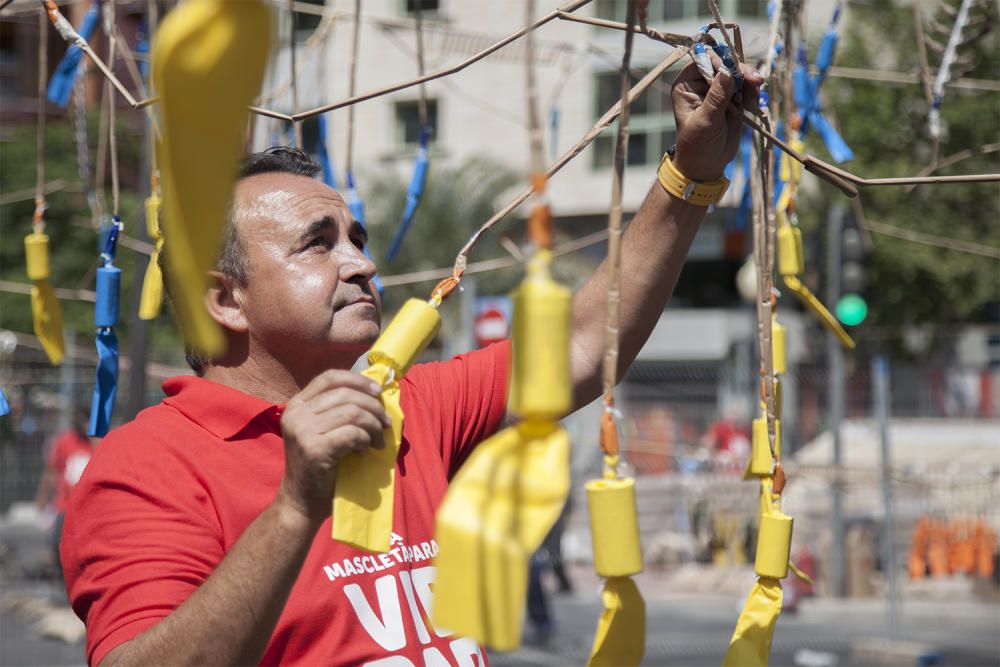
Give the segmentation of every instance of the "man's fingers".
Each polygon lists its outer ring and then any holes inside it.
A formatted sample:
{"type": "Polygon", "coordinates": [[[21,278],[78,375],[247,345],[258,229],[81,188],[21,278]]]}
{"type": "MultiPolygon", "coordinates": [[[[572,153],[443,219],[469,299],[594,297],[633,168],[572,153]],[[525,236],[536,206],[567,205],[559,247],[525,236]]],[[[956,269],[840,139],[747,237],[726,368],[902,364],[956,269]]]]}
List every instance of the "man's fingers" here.
{"type": "Polygon", "coordinates": [[[735,84],[732,76],[722,70],[716,73],[706,95],[702,106],[708,109],[709,113],[715,114],[720,113],[724,113],[732,96],[735,84]]]}
{"type": "Polygon", "coordinates": [[[381,399],[352,389],[344,388],[338,388],[331,391],[325,392],[312,399],[309,403],[310,410],[318,416],[322,414],[348,404],[355,405],[368,412],[373,414],[387,427],[391,425],[391,421],[386,413],[381,399]]]}
{"type": "Polygon", "coordinates": [[[759,107],[760,86],[764,83],[764,78],[757,70],[744,63],[741,68],[743,75],[742,102],[744,108],[754,113],[759,107]]]}
{"type": "Polygon", "coordinates": [[[673,86],[700,92],[707,87],[707,83],[695,64],[691,62],[682,69],[674,80],[673,86]]]}
{"type": "Polygon", "coordinates": [[[299,401],[306,401],[322,392],[335,387],[348,387],[372,396],[378,396],[381,390],[378,383],[357,373],[345,370],[333,369],[322,373],[312,380],[296,397],[299,401]]]}
{"type": "Polygon", "coordinates": [[[318,414],[312,419],[311,430],[315,433],[326,433],[346,425],[356,425],[374,433],[379,432],[388,427],[387,426],[380,413],[369,411],[355,404],[347,404],[337,406],[318,414]]]}
{"type": "Polygon", "coordinates": [[[325,447],[338,452],[337,460],[351,453],[363,455],[370,449],[384,449],[384,441],[382,431],[377,429],[373,431],[356,424],[346,424],[320,436],[325,447]]]}

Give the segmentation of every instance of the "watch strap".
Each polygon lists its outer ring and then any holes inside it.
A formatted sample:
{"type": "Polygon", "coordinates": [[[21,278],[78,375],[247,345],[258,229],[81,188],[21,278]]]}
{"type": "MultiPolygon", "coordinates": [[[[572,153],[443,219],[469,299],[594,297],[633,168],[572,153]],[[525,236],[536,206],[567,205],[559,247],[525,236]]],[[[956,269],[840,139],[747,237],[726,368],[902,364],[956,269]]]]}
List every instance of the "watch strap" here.
{"type": "Polygon", "coordinates": [[[699,182],[688,178],[675,167],[669,154],[665,154],[658,169],[658,179],[661,185],[666,192],[682,200],[695,205],[704,206],[716,204],[721,200],[728,188],[730,181],[724,177],[712,182],[699,182]]]}

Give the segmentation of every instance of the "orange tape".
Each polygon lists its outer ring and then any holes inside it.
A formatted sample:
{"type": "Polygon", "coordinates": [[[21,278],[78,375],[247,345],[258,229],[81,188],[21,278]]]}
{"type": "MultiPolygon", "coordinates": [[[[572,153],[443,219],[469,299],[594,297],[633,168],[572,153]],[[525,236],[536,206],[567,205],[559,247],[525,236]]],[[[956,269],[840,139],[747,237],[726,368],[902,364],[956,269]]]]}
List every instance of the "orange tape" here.
{"type": "MultiPolygon", "coordinates": [[[[552,223],[550,210],[547,202],[542,201],[535,204],[530,213],[528,224],[530,238],[539,248],[550,249],[552,245],[552,223]]],[[[536,197],[544,197],[547,179],[544,174],[533,174],[532,179],[532,184],[536,197]]]]}

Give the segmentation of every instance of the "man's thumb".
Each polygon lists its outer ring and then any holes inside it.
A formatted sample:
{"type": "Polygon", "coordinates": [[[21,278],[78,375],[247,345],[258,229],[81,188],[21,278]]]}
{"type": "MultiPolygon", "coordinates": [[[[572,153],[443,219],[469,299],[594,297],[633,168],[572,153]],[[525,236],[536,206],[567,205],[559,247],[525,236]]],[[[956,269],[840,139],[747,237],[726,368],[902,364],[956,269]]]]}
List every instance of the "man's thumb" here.
{"type": "Polygon", "coordinates": [[[732,76],[724,70],[720,70],[713,79],[703,105],[709,109],[711,113],[723,112],[732,96],[735,83],[732,76]]]}

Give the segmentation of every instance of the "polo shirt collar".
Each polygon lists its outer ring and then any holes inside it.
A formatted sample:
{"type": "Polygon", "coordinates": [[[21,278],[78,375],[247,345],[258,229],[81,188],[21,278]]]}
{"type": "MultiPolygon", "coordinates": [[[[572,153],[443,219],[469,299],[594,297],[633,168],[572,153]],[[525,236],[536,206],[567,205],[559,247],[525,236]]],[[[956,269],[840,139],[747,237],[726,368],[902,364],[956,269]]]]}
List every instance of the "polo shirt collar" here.
{"type": "Polygon", "coordinates": [[[166,397],[162,402],[176,409],[197,424],[219,438],[225,440],[233,438],[261,416],[274,427],[278,426],[285,405],[273,404],[228,386],[195,376],[178,376],[166,380],[161,384],[166,397]]]}

